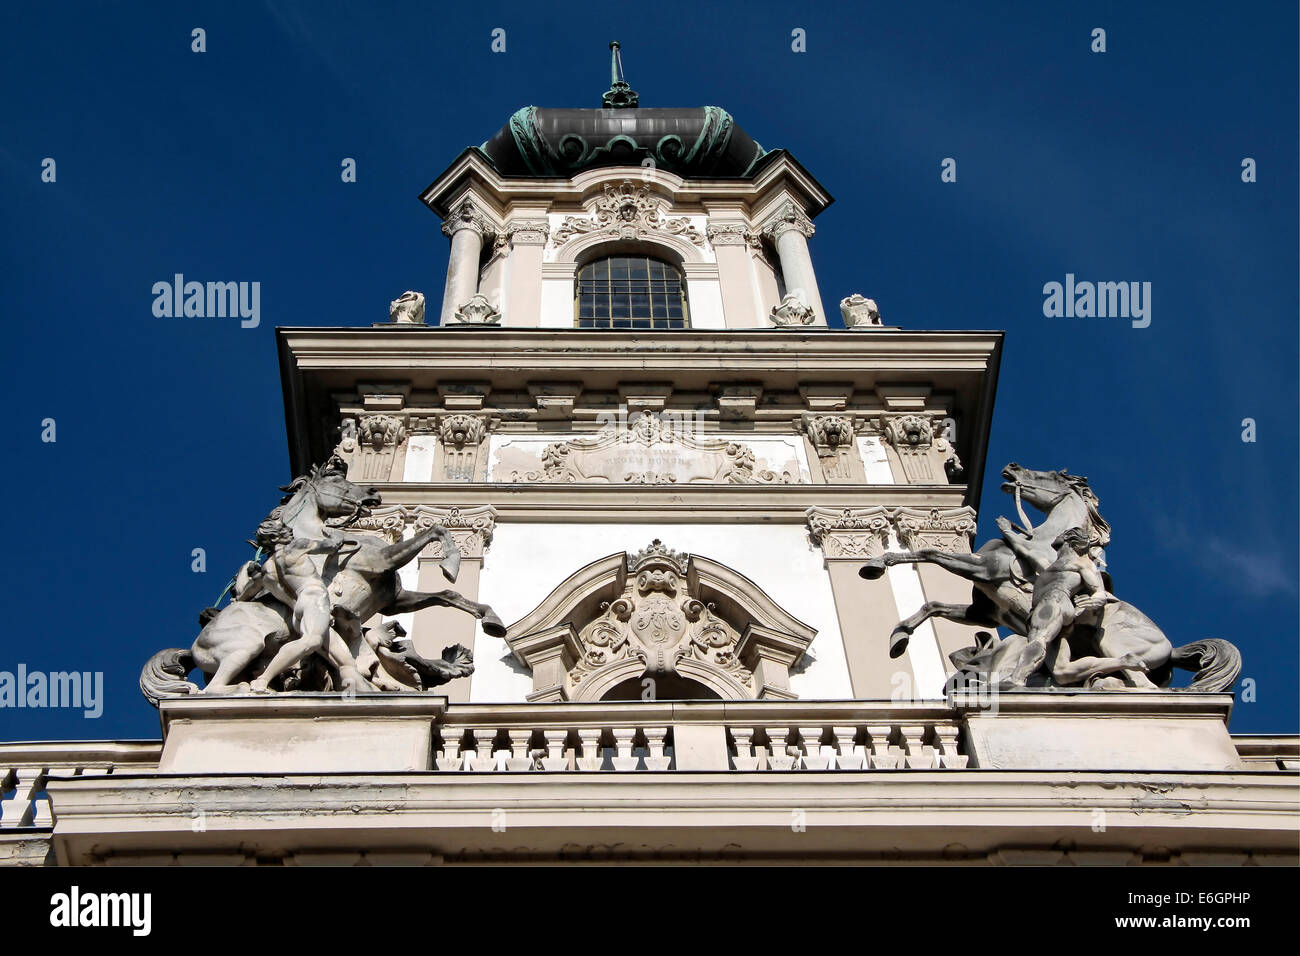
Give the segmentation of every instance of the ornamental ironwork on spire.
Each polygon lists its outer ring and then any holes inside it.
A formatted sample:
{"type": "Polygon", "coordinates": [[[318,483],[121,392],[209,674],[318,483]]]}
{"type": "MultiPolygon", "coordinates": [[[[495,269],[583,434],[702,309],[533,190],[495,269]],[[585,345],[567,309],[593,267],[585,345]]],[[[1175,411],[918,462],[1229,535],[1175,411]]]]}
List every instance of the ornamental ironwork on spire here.
{"type": "Polygon", "coordinates": [[[611,88],[603,94],[603,108],[612,109],[636,108],[638,104],[638,95],[625,80],[621,59],[620,45],[618,41],[611,41],[609,45],[611,52],[611,88]]]}

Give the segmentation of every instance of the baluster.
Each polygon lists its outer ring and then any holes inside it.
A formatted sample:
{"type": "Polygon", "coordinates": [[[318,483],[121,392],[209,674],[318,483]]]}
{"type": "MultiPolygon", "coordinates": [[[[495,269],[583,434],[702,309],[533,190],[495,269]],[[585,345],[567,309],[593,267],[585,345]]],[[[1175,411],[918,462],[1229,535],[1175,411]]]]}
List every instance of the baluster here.
{"type": "Polygon", "coordinates": [[[461,742],[464,732],[462,728],[444,726],[440,730],[442,741],[442,749],[436,753],[436,766],[438,771],[457,771],[463,768],[465,755],[461,749],[461,742]]]}
{"type": "Polygon", "coordinates": [[[569,769],[569,760],[566,751],[567,730],[562,728],[547,728],[543,732],[546,741],[547,751],[547,756],[541,758],[542,769],[549,771],[563,771],[569,769]]]}
{"type": "Polygon", "coordinates": [[[908,769],[933,769],[938,767],[938,757],[933,747],[924,743],[927,727],[922,725],[903,725],[900,730],[907,753],[906,758],[906,765],[908,769]]]}
{"type": "Polygon", "coordinates": [[[43,789],[46,770],[42,767],[19,767],[12,770],[10,783],[16,790],[11,798],[0,801],[0,828],[7,828],[49,824],[48,801],[39,801],[46,804],[42,810],[36,806],[36,795],[43,789]],[[44,815],[46,823],[41,824],[34,823],[38,814],[44,815]]]}
{"type": "Polygon", "coordinates": [[[832,728],[838,745],[838,753],[836,757],[836,764],[839,770],[864,770],[865,758],[865,749],[862,745],[856,744],[857,727],[850,727],[838,726],[832,728]]]}
{"type": "Polygon", "coordinates": [[[617,754],[612,759],[615,771],[631,771],[636,769],[640,761],[639,757],[633,755],[633,744],[636,728],[615,728],[613,732],[617,754]]]}
{"type": "Polygon", "coordinates": [[[518,728],[509,730],[509,741],[505,759],[506,769],[513,772],[530,771],[535,765],[535,761],[530,749],[532,730],[518,728]]]}
{"type": "Polygon", "coordinates": [[[904,761],[904,755],[901,748],[889,742],[893,729],[890,725],[869,725],[868,730],[871,745],[870,758],[870,765],[872,769],[900,769],[904,761]]]}
{"type": "Polygon", "coordinates": [[[761,755],[755,755],[752,744],[754,733],[752,728],[732,728],[732,735],[736,744],[736,754],[733,760],[734,769],[748,771],[757,770],[761,761],[761,755]]]}
{"type": "Polygon", "coordinates": [[[768,758],[768,766],[770,770],[790,770],[796,765],[801,753],[797,747],[788,744],[789,729],[785,727],[767,729],[767,734],[769,739],[768,758]]]}
{"type": "Polygon", "coordinates": [[[822,727],[800,727],[799,732],[805,751],[800,761],[805,770],[824,770],[828,768],[830,763],[830,756],[824,753],[820,742],[823,731],[822,727]]]}
{"type": "Polygon", "coordinates": [[[958,753],[958,727],[951,725],[936,725],[935,730],[936,737],[941,749],[940,757],[942,766],[946,769],[965,769],[968,764],[969,757],[958,753]]]}
{"type": "Polygon", "coordinates": [[[603,768],[604,757],[600,742],[603,731],[599,728],[579,728],[578,733],[582,748],[582,754],[577,760],[578,769],[584,771],[599,771],[603,768]]]}
{"type": "Polygon", "coordinates": [[[494,771],[497,767],[497,758],[493,748],[496,734],[496,730],[484,728],[475,728],[474,733],[474,750],[469,762],[471,769],[479,772],[494,771]]]}
{"type": "Polygon", "coordinates": [[[671,757],[664,755],[666,737],[668,732],[668,726],[652,726],[643,728],[649,753],[645,758],[646,770],[665,771],[669,768],[671,757]]]}

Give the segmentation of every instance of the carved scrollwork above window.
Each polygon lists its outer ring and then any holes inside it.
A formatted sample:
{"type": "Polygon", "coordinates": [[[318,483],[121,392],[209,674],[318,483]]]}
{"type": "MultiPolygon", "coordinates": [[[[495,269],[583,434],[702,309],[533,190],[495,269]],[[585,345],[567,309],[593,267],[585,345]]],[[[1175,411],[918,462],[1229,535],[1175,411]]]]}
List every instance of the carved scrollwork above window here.
{"type": "Polygon", "coordinates": [[[788,670],[800,660],[816,632],[784,611],[753,583],[733,570],[703,557],[673,552],[657,540],[639,553],[610,555],[575,572],[534,611],[509,629],[505,638],[519,660],[533,672],[534,688],[529,700],[599,700],[626,681],[668,678],[681,679],[723,699],[792,699],[788,670]]]}
{"type": "Polygon", "coordinates": [[[605,184],[603,195],[595,201],[589,217],[568,216],[551,236],[556,245],[561,245],[576,235],[595,234],[624,239],[644,239],[659,235],[681,236],[697,246],[705,243],[705,237],[686,217],[664,218],[661,214],[661,200],[654,196],[648,185],[638,186],[627,180],[617,186],[605,184]]]}

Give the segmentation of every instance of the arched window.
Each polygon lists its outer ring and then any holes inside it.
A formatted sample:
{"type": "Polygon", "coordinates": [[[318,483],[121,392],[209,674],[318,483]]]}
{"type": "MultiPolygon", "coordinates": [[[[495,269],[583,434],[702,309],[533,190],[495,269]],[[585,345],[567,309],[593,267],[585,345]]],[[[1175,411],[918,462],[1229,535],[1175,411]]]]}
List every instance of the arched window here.
{"type": "Polygon", "coordinates": [[[688,306],[681,272],[672,264],[646,256],[618,255],[595,260],[582,267],[578,274],[575,297],[576,326],[580,328],[647,329],[685,328],[688,324],[688,306]]]}

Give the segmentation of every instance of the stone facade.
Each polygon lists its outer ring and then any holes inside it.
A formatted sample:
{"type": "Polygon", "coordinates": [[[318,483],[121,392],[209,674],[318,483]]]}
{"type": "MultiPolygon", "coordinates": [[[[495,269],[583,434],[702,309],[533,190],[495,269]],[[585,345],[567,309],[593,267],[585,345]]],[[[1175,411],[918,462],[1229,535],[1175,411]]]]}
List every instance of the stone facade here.
{"type": "MultiPolygon", "coordinates": [[[[418,291],[392,301],[388,324],[277,329],[294,475],[336,455],[351,481],[373,487],[383,502],[349,527],[393,546],[441,526],[451,537],[427,545],[397,573],[406,590],[437,592],[450,541],[460,551],[459,594],[492,605],[506,626],[501,637],[445,606],[365,622],[400,626],[426,658],[457,644],[472,654],[474,669],[429,693],[176,696],[161,700],[161,743],[0,745],[0,863],[451,863],[589,860],[1027,863],[1296,863],[1296,738],[1232,738],[1226,726],[1233,699],[1225,694],[1029,692],[981,698],[953,689],[951,653],[977,644],[977,626],[938,619],[917,626],[902,654],[891,658],[893,627],[928,603],[970,601],[970,585],[936,567],[895,566],[866,581],[862,563],[906,550],[971,554],[1003,335],[995,332],[913,332],[883,325],[875,302],[858,293],[841,300],[845,329],[829,328],[810,250],[828,193],[784,150],[730,158],[743,175],[683,177],[715,160],[662,139],[660,165],[621,165],[608,158],[616,145],[547,139],[532,107],[510,126],[532,176],[502,172],[488,149],[468,149],[421,194],[450,244],[446,282],[436,325],[418,291]],[[668,331],[575,329],[575,276],[595,255],[652,255],[680,269],[689,302],[689,327],[668,331]]],[[[725,146],[731,117],[710,106],[699,116],[701,143],[725,146]]],[[[624,90],[610,109],[633,108],[624,90]]]]}

